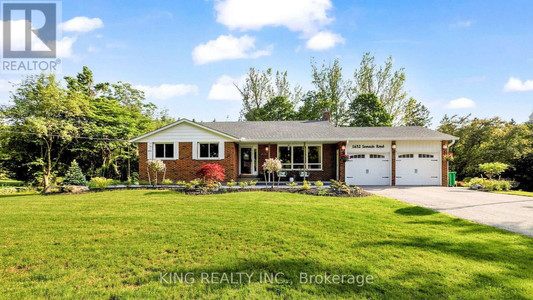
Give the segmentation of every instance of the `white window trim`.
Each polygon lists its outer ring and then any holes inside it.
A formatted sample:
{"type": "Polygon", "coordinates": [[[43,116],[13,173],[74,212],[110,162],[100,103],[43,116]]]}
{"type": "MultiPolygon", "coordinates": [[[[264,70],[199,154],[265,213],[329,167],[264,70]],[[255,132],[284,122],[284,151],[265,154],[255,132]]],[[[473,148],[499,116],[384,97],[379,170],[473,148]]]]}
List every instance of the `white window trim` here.
{"type": "MultiPolygon", "coordinates": [[[[304,160],[306,164],[305,171],[323,171],[323,144],[307,144],[305,148],[304,160]],[[310,164],[308,161],[308,147],[319,147],[321,155],[320,156],[320,163],[311,163],[311,165],[320,165],[319,169],[309,169],[310,164]]],[[[283,171],[303,171],[304,168],[295,169],[293,160],[294,156],[294,147],[304,147],[304,144],[277,144],[277,157],[279,160],[280,154],[280,147],[291,147],[291,159],[290,168],[282,168],[283,171]]],[[[286,164],[287,163],[282,163],[282,166],[286,164]]],[[[300,164],[299,162],[295,164],[300,164]]]]}
{"type": "MultiPolygon", "coordinates": [[[[178,143],[170,142],[153,142],[152,145],[153,150],[152,151],[152,156],[154,160],[177,160],[179,157],[179,145],[178,143]],[[173,148],[173,153],[171,158],[165,157],[156,157],[156,145],[162,145],[160,144],[164,145],[168,144],[172,144],[174,149],[173,148]]],[[[164,152],[166,152],[166,146],[164,149],[164,152]]]]}
{"type": "Polygon", "coordinates": [[[195,143],[197,144],[196,150],[197,152],[197,160],[222,160],[220,159],[221,143],[223,142],[217,141],[200,141],[195,143]],[[201,157],[200,152],[200,145],[203,144],[217,144],[218,146],[218,152],[219,152],[217,157],[201,157]]]}

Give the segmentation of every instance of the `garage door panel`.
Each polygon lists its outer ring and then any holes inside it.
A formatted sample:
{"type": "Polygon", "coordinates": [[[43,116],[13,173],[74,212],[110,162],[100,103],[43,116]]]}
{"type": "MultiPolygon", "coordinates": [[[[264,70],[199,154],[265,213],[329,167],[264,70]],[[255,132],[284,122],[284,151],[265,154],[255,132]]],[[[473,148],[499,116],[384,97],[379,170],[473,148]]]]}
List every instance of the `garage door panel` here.
{"type": "Polygon", "coordinates": [[[396,161],[396,185],[440,185],[440,156],[436,153],[411,153],[407,154],[399,154],[396,161]]]}
{"type": "Polygon", "coordinates": [[[346,182],[349,184],[364,185],[390,185],[390,160],[388,154],[361,154],[351,155],[345,166],[346,178],[346,182]]]}

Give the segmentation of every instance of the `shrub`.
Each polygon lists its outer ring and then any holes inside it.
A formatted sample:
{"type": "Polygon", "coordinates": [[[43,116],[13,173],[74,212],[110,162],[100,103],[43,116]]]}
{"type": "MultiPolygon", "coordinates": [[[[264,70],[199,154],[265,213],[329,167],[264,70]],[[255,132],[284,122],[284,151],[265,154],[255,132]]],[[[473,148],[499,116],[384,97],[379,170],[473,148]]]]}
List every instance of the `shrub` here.
{"type": "Polygon", "coordinates": [[[323,196],[327,195],[329,191],[328,192],[328,188],[318,188],[318,196],[323,196]]]}
{"type": "Polygon", "coordinates": [[[150,185],[150,182],[146,180],[140,180],[139,183],[139,185],[150,185]]]}
{"type": "Polygon", "coordinates": [[[317,187],[321,187],[325,185],[324,184],[323,182],[319,180],[320,181],[317,181],[313,184],[317,187]]]}
{"type": "Polygon", "coordinates": [[[310,182],[306,181],[303,181],[303,183],[301,187],[299,188],[302,190],[308,190],[312,187],[311,186],[310,182]]]}
{"type": "Polygon", "coordinates": [[[135,172],[134,171],[131,175],[130,179],[128,180],[133,184],[137,184],[139,181],[139,173],[135,172]]]}
{"type": "Polygon", "coordinates": [[[186,185],[186,181],[178,181],[177,180],[176,185],[181,186],[185,186],[186,185]]]}
{"type": "Polygon", "coordinates": [[[506,191],[510,190],[512,186],[513,186],[511,181],[505,180],[486,179],[482,178],[479,178],[475,177],[477,178],[472,178],[466,185],[467,187],[471,187],[474,185],[481,185],[483,189],[485,189],[489,191],[506,191]]]}
{"type": "Polygon", "coordinates": [[[252,180],[254,181],[250,181],[248,182],[249,186],[254,187],[257,185],[258,181],[259,180],[252,180]]]}
{"type": "Polygon", "coordinates": [[[174,182],[170,179],[166,179],[162,181],[161,184],[164,185],[172,185],[173,183],[174,182]]]}
{"type": "Polygon", "coordinates": [[[227,185],[230,189],[236,186],[237,185],[237,181],[236,183],[233,179],[229,182],[227,182],[227,185]]]}
{"type": "Polygon", "coordinates": [[[244,189],[244,188],[248,187],[248,182],[245,182],[243,181],[238,183],[240,188],[244,189]]]}
{"type": "Polygon", "coordinates": [[[290,182],[286,184],[288,186],[292,188],[297,187],[298,185],[298,183],[296,182],[290,182]]]}
{"type": "Polygon", "coordinates": [[[76,161],[77,160],[73,160],[70,167],[69,168],[63,181],[63,184],[66,185],[86,186],[89,184],[88,183],[81,169],[76,161]]]}
{"type": "Polygon", "coordinates": [[[497,162],[493,162],[495,163],[489,163],[479,164],[479,169],[491,180],[493,176],[497,176],[499,175],[506,170],[509,166],[509,165],[503,163],[497,162]]]}
{"type": "Polygon", "coordinates": [[[211,183],[217,183],[223,181],[225,178],[225,170],[221,165],[214,163],[210,163],[212,164],[207,164],[200,168],[197,173],[197,177],[202,179],[204,181],[211,183]]]}
{"type": "Polygon", "coordinates": [[[103,177],[96,177],[92,178],[89,185],[91,189],[105,189],[110,186],[113,181],[112,179],[107,179],[103,177]]]}

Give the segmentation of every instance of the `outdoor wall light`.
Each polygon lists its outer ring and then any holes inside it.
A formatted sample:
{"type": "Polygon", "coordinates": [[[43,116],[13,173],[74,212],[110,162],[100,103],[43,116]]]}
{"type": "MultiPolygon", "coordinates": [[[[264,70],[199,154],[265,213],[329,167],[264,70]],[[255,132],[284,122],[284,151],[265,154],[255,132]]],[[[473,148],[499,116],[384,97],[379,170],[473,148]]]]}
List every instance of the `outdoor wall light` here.
{"type": "Polygon", "coordinates": [[[394,150],[396,149],[396,144],[394,144],[390,147],[394,150]]]}
{"type": "Polygon", "coordinates": [[[341,148],[343,151],[347,148],[346,147],[345,145],[342,145],[341,148]]]}
{"type": "Polygon", "coordinates": [[[447,144],[445,144],[441,147],[445,150],[448,148],[447,144]]]}
{"type": "Polygon", "coordinates": [[[269,146],[265,147],[265,151],[268,152],[269,151],[269,147],[267,147],[269,146]]]}

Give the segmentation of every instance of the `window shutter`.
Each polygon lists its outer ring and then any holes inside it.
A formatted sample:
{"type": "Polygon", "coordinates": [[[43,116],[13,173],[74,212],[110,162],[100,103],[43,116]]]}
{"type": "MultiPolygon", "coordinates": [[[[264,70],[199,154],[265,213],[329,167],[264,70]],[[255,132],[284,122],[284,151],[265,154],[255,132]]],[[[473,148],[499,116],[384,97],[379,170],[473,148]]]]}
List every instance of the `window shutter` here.
{"type": "Polygon", "coordinates": [[[224,145],[225,143],[223,142],[219,142],[219,159],[222,160],[225,158],[225,150],[224,145]]]}
{"type": "Polygon", "coordinates": [[[179,158],[179,142],[174,142],[174,159],[178,160],[179,158]]]}
{"type": "Polygon", "coordinates": [[[147,144],[147,160],[149,160],[153,159],[153,143],[149,142],[147,144]]]}
{"type": "Polygon", "coordinates": [[[193,160],[197,160],[198,156],[198,150],[197,152],[198,142],[192,142],[192,158],[193,160]]]}

